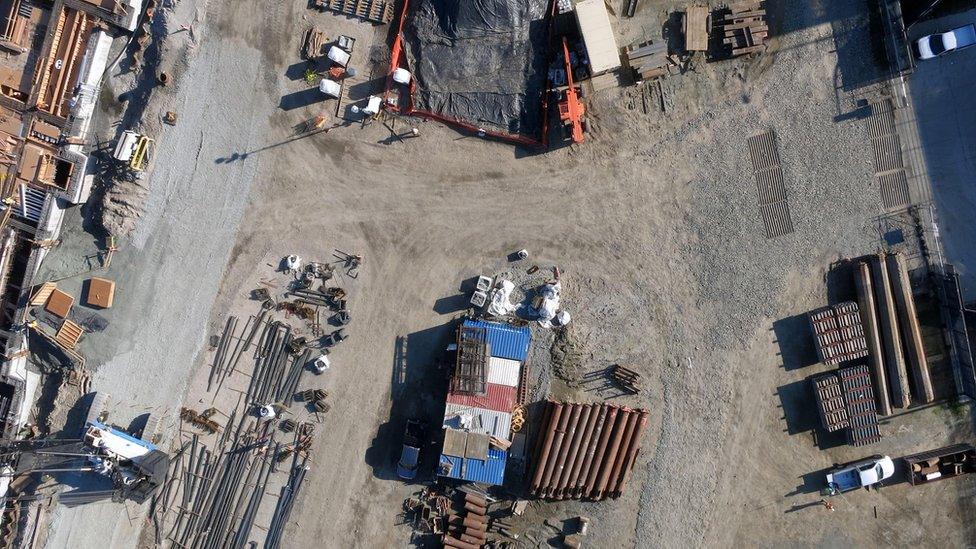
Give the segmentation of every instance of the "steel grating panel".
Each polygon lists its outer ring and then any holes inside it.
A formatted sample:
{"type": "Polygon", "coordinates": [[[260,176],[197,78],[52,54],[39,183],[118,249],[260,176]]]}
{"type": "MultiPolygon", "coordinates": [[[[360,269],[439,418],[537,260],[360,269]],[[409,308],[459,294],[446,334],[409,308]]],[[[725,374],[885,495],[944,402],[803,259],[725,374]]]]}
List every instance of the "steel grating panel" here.
{"type": "Polygon", "coordinates": [[[878,185],[884,208],[890,210],[907,206],[911,202],[906,171],[900,138],[897,132],[893,106],[889,99],[871,105],[873,115],[867,118],[867,129],[871,141],[875,174],[875,181],[878,185]]]}
{"type": "Polygon", "coordinates": [[[750,156],[754,171],[754,175],[756,182],[760,214],[767,238],[773,238],[794,232],[788,205],[784,179],[774,131],[768,132],[749,138],[748,143],[750,156]]]}
{"type": "Polygon", "coordinates": [[[767,238],[774,238],[794,232],[787,201],[776,202],[776,203],[760,206],[760,210],[767,238]]]}
{"type": "Polygon", "coordinates": [[[876,175],[883,204],[886,209],[892,209],[907,205],[910,200],[908,185],[907,175],[904,169],[898,169],[890,172],[876,175]]]}

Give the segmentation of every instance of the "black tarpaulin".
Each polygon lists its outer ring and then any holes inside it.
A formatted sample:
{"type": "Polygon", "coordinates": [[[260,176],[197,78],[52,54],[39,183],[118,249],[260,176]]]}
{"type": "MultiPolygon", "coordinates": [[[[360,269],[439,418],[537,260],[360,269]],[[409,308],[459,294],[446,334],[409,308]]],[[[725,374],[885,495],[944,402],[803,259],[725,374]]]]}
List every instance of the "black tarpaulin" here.
{"type": "Polygon", "coordinates": [[[413,99],[413,108],[459,118],[488,129],[539,138],[542,126],[541,104],[546,80],[546,55],[547,33],[544,18],[548,0],[412,0],[404,27],[404,50],[417,85],[413,99]]]}

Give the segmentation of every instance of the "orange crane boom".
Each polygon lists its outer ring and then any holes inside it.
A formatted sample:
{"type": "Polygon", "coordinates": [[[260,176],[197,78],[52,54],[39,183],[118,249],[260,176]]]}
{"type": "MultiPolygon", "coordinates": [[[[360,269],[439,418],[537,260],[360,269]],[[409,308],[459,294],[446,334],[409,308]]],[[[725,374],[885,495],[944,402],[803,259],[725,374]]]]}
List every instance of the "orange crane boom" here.
{"type": "Polygon", "coordinates": [[[573,143],[582,143],[584,140],[584,133],[583,129],[582,118],[585,113],[585,108],[582,102],[579,98],[579,93],[573,81],[572,70],[567,40],[564,36],[562,40],[563,46],[565,68],[567,75],[567,83],[568,87],[566,91],[564,100],[559,103],[559,110],[560,118],[564,123],[569,122],[572,126],[572,130],[571,134],[573,143]]]}

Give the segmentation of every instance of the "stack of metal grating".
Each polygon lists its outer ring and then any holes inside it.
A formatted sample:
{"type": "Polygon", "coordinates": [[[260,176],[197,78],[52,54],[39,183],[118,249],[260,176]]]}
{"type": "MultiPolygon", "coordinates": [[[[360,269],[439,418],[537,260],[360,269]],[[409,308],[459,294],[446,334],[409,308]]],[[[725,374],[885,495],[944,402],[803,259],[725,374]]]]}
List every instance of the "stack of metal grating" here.
{"type": "Polygon", "coordinates": [[[847,442],[856,447],[874,443],[881,440],[870,370],[867,365],[859,365],[824,374],[812,379],[822,425],[829,432],[847,429],[847,442]]]}
{"type": "Polygon", "coordinates": [[[600,500],[609,497],[616,498],[622,493],[634,465],[648,421],[649,411],[604,404],[560,403],[549,401],[536,436],[533,454],[533,470],[530,492],[534,496],[555,499],[585,499],[600,500]]]}
{"type": "Polygon", "coordinates": [[[808,316],[815,338],[815,345],[819,360],[827,364],[838,364],[842,362],[864,357],[868,355],[868,348],[859,312],[857,302],[845,302],[832,306],[826,307],[810,312],[808,316]]]}

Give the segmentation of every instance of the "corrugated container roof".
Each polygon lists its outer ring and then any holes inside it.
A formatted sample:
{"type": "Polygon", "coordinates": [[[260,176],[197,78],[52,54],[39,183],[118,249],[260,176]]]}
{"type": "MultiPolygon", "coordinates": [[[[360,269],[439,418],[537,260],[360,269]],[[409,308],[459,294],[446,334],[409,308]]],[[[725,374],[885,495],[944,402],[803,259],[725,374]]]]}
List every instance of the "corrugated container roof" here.
{"type": "Polygon", "coordinates": [[[615,69],[621,65],[618,47],[604,0],[581,0],[575,3],[575,11],[582,38],[587,51],[592,75],[599,75],[607,71],[615,69]]]}
{"type": "Polygon", "coordinates": [[[515,387],[504,384],[497,384],[488,382],[486,394],[482,395],[478,395],[458,394],[449,392],[447,396],[447,403],[482,408],[502,412],[511,412],[515,405],[517,395],[515,387]]]}
{"type": "Polygon", "coordinates": [[[503,485],[505,468],[507,460],[507,452],[494,448],[489,448],[487,460],[465,459],[460,457],[441,455],[439,462],[438,472],[439,476],[492,485],[503,485]],[[449,472],[444,473],[446,468],[450,468],[449,472]]]}
{"type": "Polygon", "coordinates": [[[467,320],[462,324],[467,327],[481,327],[486,329],[486,339],[490,347],[491,356],[520,361],[524,361],[527,357],[531,335],[528,327],[516,327],[501,323],[476,320],[467,320]]]}
{"type": "Polygon", "coordinates": [[[518,386],[522,364],[518,361],[494,357],[489,358],[487,380],[488,384],[496,384],[508,386],[514,388],[518,386]]]}
{"type": "Polygon", "coordinates": [[[487,409],[448,403],[445,409],[443,426],[458,429],[462,428],[458,416],[463,413],[474,417],[470,431],[475,432],[485,433],[500,439],[509,440],[511,425],[511,414],[487,409]],[[480,417],[480,427],[478,426],[480,417]]]}

